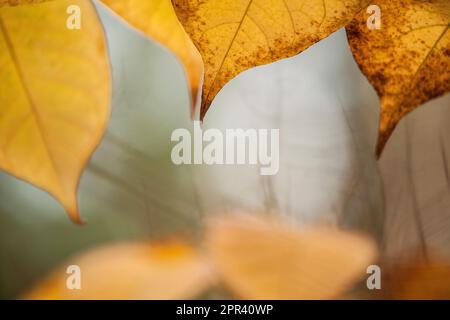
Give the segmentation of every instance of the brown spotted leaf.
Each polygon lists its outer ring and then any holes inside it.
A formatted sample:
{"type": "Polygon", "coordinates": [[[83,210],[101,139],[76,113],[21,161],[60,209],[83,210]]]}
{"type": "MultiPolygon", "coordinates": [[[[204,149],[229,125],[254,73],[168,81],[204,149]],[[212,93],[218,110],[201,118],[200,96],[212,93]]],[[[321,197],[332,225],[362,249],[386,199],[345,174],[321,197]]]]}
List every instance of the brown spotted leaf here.
{"type": "Polygon", "coordinates": [[[0,7],[5,5],[16,6],[14,5],[29,4],[33,4],[48,1],[50,0],[0,0],[0,7]]]}
{"type": "Polygon", "coordinates": [[[381,8],[381,29],[368,29],[367,24],[368,14],[362,11],[346,29],[350,45],[354,56],[362,71],[374,87],[381,99],[381,109],[377,155],[380,155],[387,141],[399,121],[407,114],[425,102],[442,95],[450,90],[450,0],[405,0],[401,1],[383,0],[371,1],[381,8]]]}
{"type": "Polygon", "coordinates": [[[172,0],[176,12],[183,25],[202,55],[205,68],[200,117],[203,118],[214,98],[225,84],[240,73],[252,67],[273,62],[280,59],[294,56],[348,23],[363,6],[366,1],[354,0],[312,0],[306,1],[286,0],[172,0]]]}

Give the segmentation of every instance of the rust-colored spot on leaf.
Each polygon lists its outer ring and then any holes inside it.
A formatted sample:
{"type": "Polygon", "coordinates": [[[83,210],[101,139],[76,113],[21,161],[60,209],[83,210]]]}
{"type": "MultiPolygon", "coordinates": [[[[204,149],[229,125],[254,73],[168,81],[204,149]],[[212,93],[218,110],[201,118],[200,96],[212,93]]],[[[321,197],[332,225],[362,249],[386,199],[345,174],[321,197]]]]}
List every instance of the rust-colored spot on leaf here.
{"type": "Polygon", "coordinates": [[[450,33],[449,29],[450,21],[450,2],[446,0],[432,0],[428,1],[412,0],[398,1],[378,0],[372,2],[381,8],[381,29],[369,29],[366,25],[367,15],[366,11],[361,12],[350,25],[346,27],[348,39],[354,56],[362,71],[374,87],[381,99],[381,110],[378,142],[376,152],[379,157],[384,147],[399,121],[407,114],[422,104],[445,93],[450,91],[450,33]]]}

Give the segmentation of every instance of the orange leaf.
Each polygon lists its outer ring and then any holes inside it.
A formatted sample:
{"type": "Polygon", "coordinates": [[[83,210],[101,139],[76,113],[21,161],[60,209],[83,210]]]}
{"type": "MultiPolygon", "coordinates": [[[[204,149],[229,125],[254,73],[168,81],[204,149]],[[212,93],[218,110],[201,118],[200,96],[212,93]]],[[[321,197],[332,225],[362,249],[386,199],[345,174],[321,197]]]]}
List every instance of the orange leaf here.
{"type": "Polygon", "coordinates": [[[407,114],[422,104],[445,93],[450,91],[450,0],[432,0],[428,1],[414,0],[393,1],[389,0],[377,0],[372,2],[381,9],[381,29],[369,29],[366,24],[368,17],[367,13],[361,12],[353,22],[346,28],[349,41],[354,56],[361,69],[376,90],[381,99],[381,109],[377,155],[379,156],[398,122],[407,114]]]}
{"type": "Polygon", "coordinates": [[[374,244],[368,239],[360,235],[329,229],[299,229],[268,216],[259,217],[253,216],[233,216],[211,221],[209,225],[207,235],[207,241],[210,253],[221,278],[230,289],[241,298],[248,299],[324,299],[336,297],[350,287],[365,271],[370,262],[375,258],[376,250],[374,244]]]}
{"type": "Polygon", "coordinates": [[[313,44],[326,37],[350,21],[353,17],[363,6],[364,1],[356,0],[312,0],[308,1],[282,0],[172,0],[176,12],[181,22],[201,53],[205,66],[205,73],[203,87],[201,109],[202,120],[214,98],[225,84],[240,73],[252,67],[265,64],[298,54],[313,44]]]}
{"type": "Polygon", "coordinates": [[[431,258],[428,262],[422,258],[415,258],[400,262],[388,263],[382,267],[381,298],[390,299],[450,299],[450,261],[436,257],[431,258]]]}
{"type": "Polygon", "coordinates": [[[0,7],[6,5],[12,6],[24,4],[34,4],[42,2],[48,1],[50,0],[0,0],[0,7]]]}
{"type": "Polygon", "coordinates": [[[66,264],[51,273],[47,278],[40,282],[29,292],[23,297],[27,299],[185,299],[194,297],[199,294],[209,286],[211,281],[208,265],[202,260],[194,249],[181,242],[174,241],[165,243],[134,242],[111,245],[92,249],[76,257],[67,260],[66,264]],[[68,289],[66,285],[67,278],[66,269],[70,265],[79,266],[81,289],[68,289]]]}

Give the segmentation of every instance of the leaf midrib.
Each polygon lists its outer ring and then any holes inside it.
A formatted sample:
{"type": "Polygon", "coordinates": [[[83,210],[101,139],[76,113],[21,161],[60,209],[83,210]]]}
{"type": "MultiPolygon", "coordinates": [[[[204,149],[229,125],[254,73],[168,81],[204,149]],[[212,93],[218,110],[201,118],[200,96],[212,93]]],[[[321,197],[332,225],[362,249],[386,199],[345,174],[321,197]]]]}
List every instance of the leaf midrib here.
{"type": "Polygon", "coordinates": [[[253,0],[249,0],[249,1],[237,28],[235,33],[232,38],[225,54],[211,84],[211,85],[208,90],[208,93],[205,98],[205,102],[207,102],[209,98],[211,91],[211,90],[215,83],[218,75],[222,69],[223,66],[234,43],[235,40],[242,26],[244,20],[248,13],[252,3],[253,3],[253,0]]]}
{"type": "Polygon", "coordinates": [[[7,48],[23,89],[27,98],[30,108],[36,122],[40,136],[44,144],[46,152],[50,161],[51,166],[56,176],[59,186],[62,187],[62,182],[60,178],[59,172],[52,153],[50,149],[48,140],[42,121],[41,116],[35,104],[31,94],[26,84],[25,78],[12,42],[9,34],[3,19],[2,15],[0,13],[0,30],[4,37],[7,48]]]}
{"type": "Polygon", "coordinates": [[[450,23],[449,23],[433,44],[427,54],[422,61],[413,75],[411,79],[411,87],[414,85],[416,78],[430,56],[431,54],[437,46],[449,29],[450,25],[450,23]]]}

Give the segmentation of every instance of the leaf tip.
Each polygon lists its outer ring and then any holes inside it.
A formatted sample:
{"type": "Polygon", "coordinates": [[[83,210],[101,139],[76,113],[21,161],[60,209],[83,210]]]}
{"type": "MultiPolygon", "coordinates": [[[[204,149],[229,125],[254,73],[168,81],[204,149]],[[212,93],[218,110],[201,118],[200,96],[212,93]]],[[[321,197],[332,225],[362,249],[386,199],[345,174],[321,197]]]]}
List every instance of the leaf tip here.
{"type": "Polygon", "coordinates": [[[382,112],[380,116],[378,136],[376,147],[376,156],[378,160],[381,156],[383,151],[387,143],[398,123],[397,118],[387,112],[382,112]]]}
{"type": "Polygon", "coordinates": [[[204,122],[203,121],[204,119],[208,110],[209,110],[210,104],[210,103],[206,101],[202,101],[201,105],[200,116],[200,121],[204,122]]]}
{"type": "Polygon", "coordinates": [[[376,146],[375,153],[377,160],[379,160],[386,144],[387,140],[384,135],[380,134],[379,133],[376,146]]]}
{"type": "Polygon", "coordinates": [[[79,213],[77,202],[76,199],[71,205],[67,206],[65,206],[65,210],[67,213],[71,221],[76,224],[82,226],[80,225],[85,225],[86,222],[82,219],[79,213]]]}
{"type": "Polygon", "coordinates": [[[190,90],[190,116],[192,121],[194,119],[197,108],[199,101],[200,100],[198,96],[199,90],[198,86],[192,86],[192,88],[190,90]]]}

